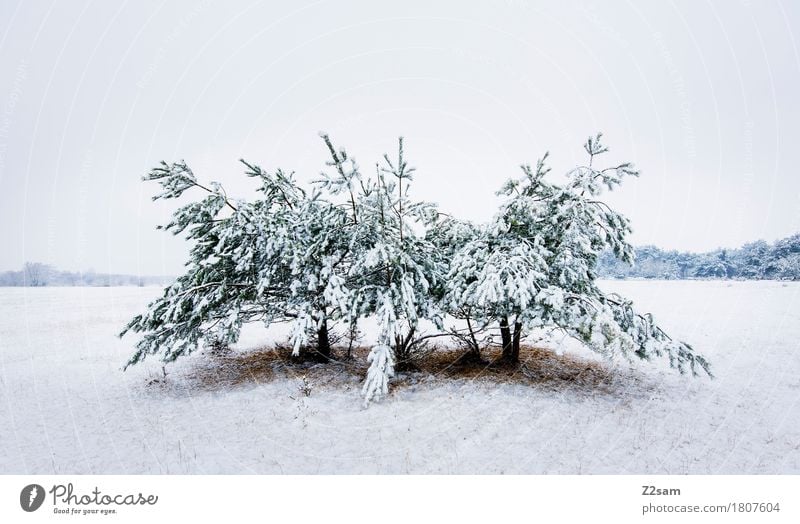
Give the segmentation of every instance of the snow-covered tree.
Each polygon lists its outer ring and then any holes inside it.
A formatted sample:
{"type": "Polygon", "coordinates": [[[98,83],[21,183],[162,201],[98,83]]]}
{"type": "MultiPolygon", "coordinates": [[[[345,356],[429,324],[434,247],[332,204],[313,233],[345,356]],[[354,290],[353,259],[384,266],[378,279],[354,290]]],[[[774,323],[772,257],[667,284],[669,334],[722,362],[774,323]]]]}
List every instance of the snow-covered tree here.
{"type": "Polygon", "coordinates": [[[26,262],[23,267],[23,281],[24,285],[33,287],[46,286],[50,276],[54,269],[49,265],[37,262],[26,262]]]}
{"type": "MultiPolygon", "coordinates": [[[[479,238],[483,232],[481,227],[471,222],[446,216],[433,227],[428,230],[427,237],[434,247],[433,259],[440,273],[445,275],[431,290],[432,297],[438,301],[440,310],[454,319],[461,321],[463,327],[451,326],[440,336],[448,336],[454,339],[458,345],[468,350],[461,361],[483,362],[481,350],[492,344],[493,338],[488,329],[493,317],[484,307],[471,301],[458,300],[452,295],[464,284],[463,279],[467,276],[465,272],[450,272],[450,268],[455,265],[456,256],[466,256],[463,247],[479,238]]],[[[468,263],[473,261],[463,260],[468,263]]]]}
{"type": "Polygon", "coordinates": [[[342,205],[350,209],[350,225],[342,234],[348,238],[349,254],[346,282],[351,294],[348,322],[354,323],[365,317],[375,316],[379,327],[377,344],[372,348],[369,358],[371,364],[363,392],[368,401],[386,391],[386,386],[396,364],[408,361],[420,320],[425,317],[441,325],[441,316],[431,292],[431,286],[439,285],[442,267],[436,264],[433,246],[425,235],[426,229],[435,224],[438,214],[434,206],[428,203],[413,201],[408,194],[414,171],[408,164],[404,154],[403,139],[399,139],[397,159],[384,155],[384,165],[377,165],[375,175],[371,177],[363,176],[355,160],[343,149],[337,150],[326,135],[322,135],[332,157],[329,165],[336,171],[319,181],[320,187],[343,197],[342,205]]]}
{"type": "Polygon", "coordinates": [[[260,179],[262,196],[254,201],[230,200],[219,183],[201,184],[185,163],[161,164],[144,179],[158,181],[163,189],[154,199],[177,199],[189,190],[201,190],[203,197],[179,208],[165,229],[185,236],[193,244],[186,270],[145,312],[132,320],[121,334],[130,331],[144,333],[128,366],[158,352],[167,363],[204,345],[219,346],[235,343],[244,322],[291,322],[295,353],[313,341],[319,356],[330,358],[329,321],[342,320],[356,333],[359,320],[370,315],[377,318],[381,331],[370,356],[371,367],[363,391],[368,400],[384,393],[396,363],[408,358],[421,317],[440,323],[438,304],[429,289],[434,285],[441,286],[442,266],[433,258],[434,250],[425,232],[439,217],[433,205],[409,199],[409,186],[414,171],[406,161],[401,137],[396,160],[386,156],[373,177],[363,177],[356,162],[342,149],[337,150],[326,135],[321,135],[331,154],[332,175],[324,173],[311,193],[300,188],[291,175],[277,169],[273,174],[247,163],[248,175],[260,179]]]}
{"type": "Polygon", "coordinates": [[[252,202],[230,200],[219,183],[201,184],[184,162],[169,165],[165,163],[150,172],[144,179],[158,181],[164,190],[153,199],[172,199],[181,197],[187,190],[203,190],[203,198],[180,207],[164,228],[177,235],[183,233],[193,243],[185,273],[164,290],[163,296],[150,303],[147,312],[134,318],[121,334],[131,331],[144,333],[128,365],[160,352],[164,361],[169,362],[196,349],[203,343],[210,345],[231,344],[238,340],[241,327],[246,322],[261,321],[267,324],[292,321],[295,353],[315,335],[318,353],[324,358],[331,356],[326,329],[329,315],[340,313],[348,297],[336,270],[346,249],[336,231],[346,218],[339,209],[299,188],[292,176],[281,171],[269,173],[247,163],[248,175],[260,179],[262,197],[252,202]]]}
{"type": "Polygon", "coordinates": [[[474,239],[467,242],[455,255],[449,271],[446,298],[450,310],[466,307],[498,322],[503,346],[502,359],[513,364],[519,360],[520,342],[525,329],[554,327],[580,340],[601,354],[635,356],[645,359],[665,355],[673,367],[697,373],[698,369],[709,371],[708,362],[688,345],[671,339],[654,323],[651,315],[641,315],[634,312],[629,301],[615,295],[605,295],[596,284],[596,267],[599,256],[605,250],[610,250],[623,261],[633,262],[633,249],[627,239],[630,229],[628,220],[599,199],[604,189],[611,190],[620,184],[626,176],[638,176],[633,164],[625,163],[602,169],[595,167],[596,157],[608,151],[597,134],[584,145],[589,162],[570,171],[561,185],[548,182],[545,178],[549,171],[546,154],[534,167],[522,165],[524,177],[507,181],[499,193],[507,198],[494,218],[474,239]]]}

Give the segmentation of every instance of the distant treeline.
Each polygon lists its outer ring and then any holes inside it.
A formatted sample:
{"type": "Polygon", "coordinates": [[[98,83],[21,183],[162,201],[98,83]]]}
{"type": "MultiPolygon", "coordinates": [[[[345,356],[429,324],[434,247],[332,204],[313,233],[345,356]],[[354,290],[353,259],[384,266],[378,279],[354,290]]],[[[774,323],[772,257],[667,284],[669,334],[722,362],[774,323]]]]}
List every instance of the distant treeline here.
{"type": "MultiPolygon", "coordinates": [[[[704,253],[694,253],[674,251],[666,251],[654,246],[644,246],[636,248],[636,261],[633,267],[618,260],[611,252],[603,253],[598,262],[598,273],[601,278],[690,279],[753,279],[800,280],[800,233],[770,244],[762,240],[746,244],[739,249],[721,249],[704,253]]],[[[119,274],[103,274],[92,271],[78,272],[61,271],[43,263],[29,262],[20,270],[0,272],[0,286],[133,286],[166,285],[174,279],[168,276],[139,276],[119,274]]]]}
{"type": "Polygon", "coordinates": [[[27,262],[20,271],[12,271],[0,272],[0,286],[27,286],[31,287],[52,286],[96,286],[100,287],[123,286],[136,286],[163,285],[171,281],[173,277],[145,276],[139,276],[119,274],[107,274],[97,273],[91,270],[83,272],[77,272],[63,271],[46,264],[35,262],[27,262]]]}
{"type": "Polygon", "coordinates": [[[632,267],[616,259],[612,253],[604,253],[597,264],[600,277],[607,278],[689,279],[753,279],[800,280],[800,233],[770,244],[762,240],[746,244],[739,249],[721,249],[705,253],[690,253],[674,251],[665,251],[653,246],[644,246],[636,249],[636,261],[632,267]]]}

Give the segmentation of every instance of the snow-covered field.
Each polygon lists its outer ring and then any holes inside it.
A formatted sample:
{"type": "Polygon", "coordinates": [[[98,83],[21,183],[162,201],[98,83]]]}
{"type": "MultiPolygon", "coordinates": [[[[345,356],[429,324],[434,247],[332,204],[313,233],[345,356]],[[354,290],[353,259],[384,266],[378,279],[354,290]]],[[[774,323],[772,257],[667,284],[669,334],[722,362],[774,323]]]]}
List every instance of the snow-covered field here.
{"type": "MultiPolygon", "coordinates": [[[[163,378],[160,364],[155,360],[122,372],[121,365],[131,353],[132,339],[119,340],[113,335],[160,290],[153,288],[0,288],[0,473],[672,473],[800,473],[800,283],[771,282],[603,282],[603,287],[633,298],[641,310],[650,310],[669,332],[690,343],[712,360],[717,379],[683,377],[656,364],[603,363],[610,379],[589,388],[566,381],[538,382],[534,379],[503,382],[413,374],[385,400],[363,409],[357,379],[313,385],[309,397],[298,392],[299,377],[277,372],[271,380],[252,379],[229,387],[194,387],[190,378],[196,369],[207,369],[209,356],[200,354],[178,362],[163,378]]],[[[279,335],[254,329],[244,334],[240,351],[255,347],[279,335]]],[[[571,345],[566,353],[591,362],[593,356],[571,345]]]]}

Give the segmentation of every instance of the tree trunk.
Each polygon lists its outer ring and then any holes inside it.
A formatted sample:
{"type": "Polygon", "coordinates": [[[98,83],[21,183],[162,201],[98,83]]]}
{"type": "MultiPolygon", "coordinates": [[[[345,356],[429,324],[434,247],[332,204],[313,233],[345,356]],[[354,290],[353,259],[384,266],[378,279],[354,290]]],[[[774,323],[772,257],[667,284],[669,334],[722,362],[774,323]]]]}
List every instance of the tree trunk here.
{"type": "Polygon", "coordinates": [[[522,324],[518,322],[515,322],[514,327],[513,339],[511,355],[510,361],[512,364],[516,364],[519,362],[520,348],[520,344],[522,328],[522,324]]]}
{"type": "Polygon", "coordinates": [[[331,355],[331,350],[327,322],[327,318],[323,318],[317,331],[317,351],[322,358],[326,361],[330,359],[331,355]]]}
{"type": "Polygon", "coordinates": [[[502,351],[501,360],[507,361],[511,362],[512,352],[512,337],[507,317],[502,317],[500,320],[500,328],[502,343],[502,351]]]}
{"type": "Polygon", "coordinates": [[[466,321],[468,328],[470,338],[468,343],[469,351],[473,359],[478,362],[482,361],[481,354],[481,349],[476,337],[469,315],[466,316],[466,321]]]}

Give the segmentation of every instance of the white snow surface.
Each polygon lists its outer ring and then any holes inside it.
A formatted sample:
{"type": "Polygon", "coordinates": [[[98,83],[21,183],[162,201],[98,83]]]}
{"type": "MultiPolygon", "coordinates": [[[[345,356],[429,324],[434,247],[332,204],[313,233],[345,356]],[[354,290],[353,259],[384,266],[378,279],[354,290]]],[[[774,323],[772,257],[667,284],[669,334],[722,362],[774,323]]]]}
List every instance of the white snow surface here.
{"type": "MultiPolygon", "coordinates": [[[[603,364],[615,378],[606,388],[556,387],[531,383],[498,383],[483,379],[449,378],[419,373],[407,377],[411,385],[393,390],[387,398],[364,409],[358,381],[313,386],[308,397],[299,391],[299,377],[282,375],[268,381],[221,389],[179,387],[185,370],[208,364],[208,356],[200,352],[169,366],[161,388],[150,383],[162,377],[161,363],[155,357],[124,372],[120,368],[133,351],[134,338],[114,336],[161,291],[155,288],[0,288],[0,474],[272,473],[313,474],[317,473],[694,474],[799,474],[800,465],[800,283],[700,281],[608,281],[601,287],[632,298],[640,311],[651,311],[667,332],[690,343],[711,360],[716,379],[684,377],[660,364],[617,362],[603,364]]],[[[283,338],[286,330],[247,329],[236,351],[245,351],[283,338]]],[[[559,349],[591,361],[597,358],[572,343],[559,349]]]]}

